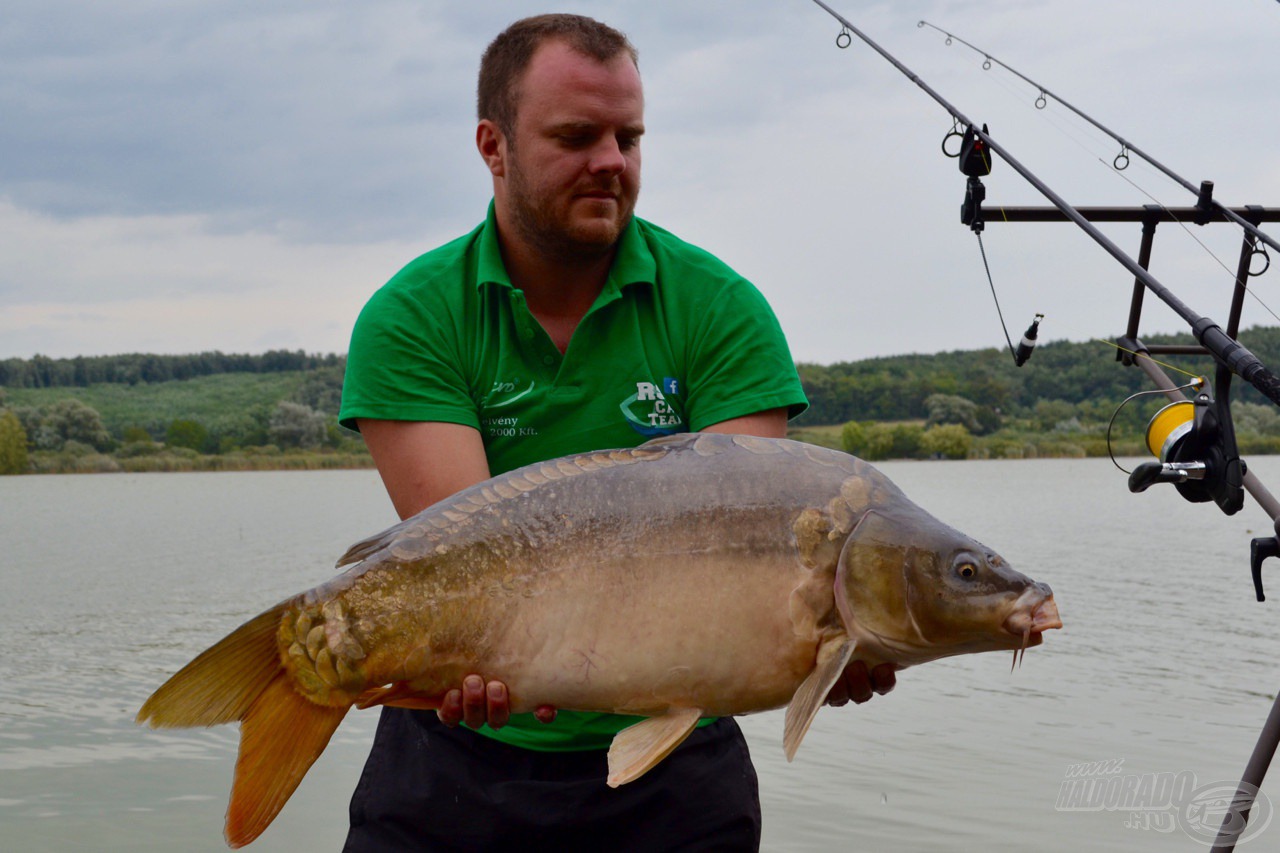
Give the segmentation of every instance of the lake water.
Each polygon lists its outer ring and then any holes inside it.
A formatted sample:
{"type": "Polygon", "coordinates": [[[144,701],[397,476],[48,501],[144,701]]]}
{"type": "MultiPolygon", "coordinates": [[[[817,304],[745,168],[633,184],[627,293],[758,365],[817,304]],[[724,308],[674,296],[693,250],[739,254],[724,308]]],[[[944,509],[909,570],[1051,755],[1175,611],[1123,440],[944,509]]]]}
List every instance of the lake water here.
{"type": "MultiPolygon", "coordinates": [[[[1105,459],[971,462],[886,463],[879,466],[924,508],[1001,552],[1016,568],[1053,586],[1065,624],[1010,674],[1010,655],[981,655],[936,662],[900,674],[898,690],[863,705],[822,710],[792,765],[782,759],[780,711],[743,719],[761,779],[766,850],[813,851],[853,846],[860,850],[1207,850],[1174,820],[1176,809],[1155,801],[1143,812],[1129,799],[1086,811],[1062,794],[1073,765],[1105,761],[1140,788],[1175,778],[1199,786],[1238,779],[1280,682],[1280,602],[1255,603],[1248,571],[1248,539],[1269,533],[1270,521],[1251,501],[1237,517],[1183,502],[1169,487],[1131,496],[1120,473],[1105,459]]],[[[391,523],[393,513],[374,471],[0,477],[0,847],[7,851],[218,851],[237,740],[236,728],[159,732],[134,726],[132,718],[147,695],[183,663],[251,615],[331,575],[333,561],[350,543],[391,523]]],[[[376,712],[351,713],[273,826],[250,848],[259,851],[338,850],[345,833],[347,805],[374,730],[376,712]]],[[[1280,820],[1240,850],[1280,850],[1280,820]]],[[[1253,462],[1263,481],[1280,487],[1280,458],[1253,462]]],[[[1280,800],[1280,783],[1272,779],[1262,793],[1280,800]]],[[[1271,571],[1275,594],[1280,600],[1280,571],[1271,571]]]]}

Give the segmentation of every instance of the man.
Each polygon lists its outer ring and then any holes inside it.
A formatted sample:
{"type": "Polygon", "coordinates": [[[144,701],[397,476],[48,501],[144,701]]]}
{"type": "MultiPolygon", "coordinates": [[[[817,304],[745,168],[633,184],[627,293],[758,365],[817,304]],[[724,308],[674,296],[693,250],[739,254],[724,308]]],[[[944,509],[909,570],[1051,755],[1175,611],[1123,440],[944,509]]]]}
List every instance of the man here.
{"type": "MultiPolygon", "coordinates": [[[[361,429],[399,516],[407,517],[465,487],[521,465],[576,452],[638,444],[653,437],[691,429],[785,437],[786,419],[807,405],[777,321],[758,292],[718,260],[633,215],[640,184],[643,95],[634,49],[620,32],[578,15],[547,15],[515,22],[487,48],[480,71],[476,145],[493,179],[493,201],[484,225],[411,263],[369,301],[353,333],[343,397],[342,423],[361,429]]],[[[449,849],[755,849],[760,833],[756,779],[740,732],[732,720],[706,721],[674,754],[639,781],[615,790],[605,787],[605,751],[613,734],[634,718],[543,710],[510,718],[505,686],[478,673],[445,696],[439,713],[386,708],[351,810],[350,851],[449,849]]],[[[851,667],[828,701],[865,701],[874,689],[864,666],[851,667]]],[[[891,670],[876,673],[875,689],[884,692],[894,684],[891,670]]]]}

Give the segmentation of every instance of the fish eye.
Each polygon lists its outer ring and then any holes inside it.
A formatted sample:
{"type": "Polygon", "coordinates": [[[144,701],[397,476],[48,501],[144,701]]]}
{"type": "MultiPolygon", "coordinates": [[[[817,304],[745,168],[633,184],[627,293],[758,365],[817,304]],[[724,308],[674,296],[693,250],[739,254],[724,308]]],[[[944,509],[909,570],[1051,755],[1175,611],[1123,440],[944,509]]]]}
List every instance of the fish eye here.
{"type": "Polygon", "coordinates": [[[957,572],[959,576],[966,579],[970,579],[976,576],[977,572],[976,566],[971,563],[966,562],[957,567],[957,572]]]}

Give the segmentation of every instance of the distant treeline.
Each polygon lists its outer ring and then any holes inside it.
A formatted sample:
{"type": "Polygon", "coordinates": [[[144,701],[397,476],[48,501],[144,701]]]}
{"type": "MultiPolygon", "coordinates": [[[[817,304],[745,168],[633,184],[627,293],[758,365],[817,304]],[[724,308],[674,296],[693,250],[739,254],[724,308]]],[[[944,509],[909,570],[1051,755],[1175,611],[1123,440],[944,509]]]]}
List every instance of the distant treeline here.
{"type": "MultiPolygon", "coordinates": [[[[799,369],[811,407],[796,423],[800,425],[837,424],[849,421],[891,421],[928,418],[928,399],[938,394],[967,398],[989,415],[1007,416],[1025,414],[1052,402],[1060,408],[1072,407],[1074,417],[1103,422],[1126,396],[1152,387],[1141,370],[1116,364],[1117,348],[1101,341],[1075,343],[1062,341],[1042,344],[1025,367],[1016,368],[1006,348],[948,352],[931,355],[903,355],[826,365],[800,364],[799,369]]],[[[1280,371],[1280,327],[1256,327],[1240,333],[1239,340],[1272,369],[1280,371]]],[[[1159,357],[1184,371],[1212,376],[1213,363],[1208,357],[1159,357]]],[[[1235,379],[1231,397],[1238,402],[1272,405],[1243,380],[1235,379]]],[[[1195,343],[1189,335],[1144,337],[1147,344],[1195,343]]],[[[1179,384],[1187,378],[1172,370],[1170,374],[1179,384]]]]}
{"type": "MultiPolygon", "coordinates": [[[[824,365],[799,364],[799,371],[811,405],[795,425],[841,424],[846,422],[922,420],[930,417],[930,399],[940,394],[973,402],[980,429],[993,429],[1009,417],[1029,417],[1039,409],[1041,422],[1051,418],[1105,423],[1118,404],[1132,393],[1151,387],[1141,370],[1116,365],[1117,349],[1100,341],[1075,343],[1063,341],[1041,344],[1028,365],[1016,369],[1007,350],[988,349],[921,355],[903,355],[824,365]]],[[[152,385],[224,374],[294,374],[303,385],[280,397],[300,402],[332,415],[336,413],[346,355],[276,350],[257,355],[208,352],[190,355],[139,354],[0,360],[0,389],[66,389],[105,385],[152,385]]],[[[1280,370],[1280,327],[1257,327],[1241,333],[1239,340],[1267,364],[1280,370]]],[[[1192,373],[1212,373],[1212,362],[1206,357],[1174,357],[1163,360],[1192,373]]],[[[1235,381],[1232,398],[1239,402],[1271,404],[1240,379],[1235,381]]],[[[1191,343],[1189,336],[1150,336],[1146,343],[1191,343]]],[[[280,400],[260,400],[265,410],[280,400]]],[[[160,424],[144,424],[155,433],[164,427],[160,424]]]]}
{"type": "Polygon", "coordinates": [[[104,356],[79,356],[72,358],[53,358],[37,355],[30,359],[11,358],[0,361],[0,387],[25,388],[86,387],[98,383],[135,385],[139,383],[155,383],[232,373],[275,373],[305,371],[345,364],[345,356],[330,354],[308,354],[302,351],[273,350],[259,355],[227,354],[217,351],[186,355],[129,354],[104,356]]]}

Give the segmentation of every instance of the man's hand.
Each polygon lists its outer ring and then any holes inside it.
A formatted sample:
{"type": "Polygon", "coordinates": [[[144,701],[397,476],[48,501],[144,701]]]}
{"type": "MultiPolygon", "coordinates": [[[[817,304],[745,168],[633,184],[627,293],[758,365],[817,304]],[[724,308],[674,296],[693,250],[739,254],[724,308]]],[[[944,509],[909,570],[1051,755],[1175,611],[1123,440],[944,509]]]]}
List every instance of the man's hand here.
{"type": "MultiPolygon", "coordinates": [[[[486,723],[493,729],[499,729],[508,722],[510,714],[508,689],[502,681],[485,682],[481,676],[472,674],[465,678],[461,689],[454,689],[447,692],[437,713],[440,721],[452,728],[464,722],[470,728],[477,729],[486,723]]],[[[544,723],[550,723],[556,717],[556,709],[549,705],[538,706],[534,713],[535,718],[544,723]]]]}
{"type": "Polygon", "coordinates": [[[834,706],[843,706],[850,700],[860,704],[870,699],[874,693],[885,694],[891,691],[896,685],[896,667],[890,663],[882,663],[869,672],[866,664],[859,660],[852,663],[846,668],[829,693],[826,699],[826,704],[834,706]]]}

